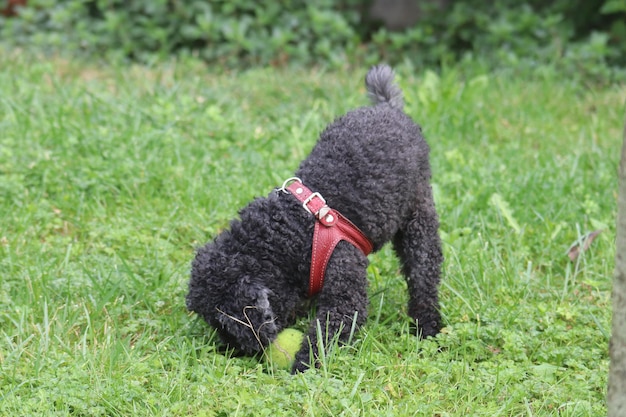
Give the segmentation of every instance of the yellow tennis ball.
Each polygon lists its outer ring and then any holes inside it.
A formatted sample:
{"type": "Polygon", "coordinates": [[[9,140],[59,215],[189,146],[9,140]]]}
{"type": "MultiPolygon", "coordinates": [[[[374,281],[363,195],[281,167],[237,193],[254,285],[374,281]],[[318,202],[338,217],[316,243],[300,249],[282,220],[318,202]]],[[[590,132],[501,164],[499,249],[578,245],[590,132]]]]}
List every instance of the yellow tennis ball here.
{"type": "Polygon", "coordinates": [[[304,338],[304,334],[298,330],[287,328],[280,332],[275,340],[271,343],[266,351],[267,358],[272,365],[276,368],[291,370],[292,366],[294,362],[296,353],[300,350],[304,338]]]}

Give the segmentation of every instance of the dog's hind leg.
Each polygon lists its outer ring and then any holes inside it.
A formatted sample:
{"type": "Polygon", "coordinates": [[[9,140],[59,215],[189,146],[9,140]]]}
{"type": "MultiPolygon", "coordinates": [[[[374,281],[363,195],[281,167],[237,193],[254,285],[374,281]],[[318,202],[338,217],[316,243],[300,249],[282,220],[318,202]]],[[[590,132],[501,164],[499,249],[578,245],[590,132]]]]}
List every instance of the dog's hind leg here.
{"type": "Polygon", "coordinates": [[[403,273],[407,282],[409,296],[408,315],[417,322],[418,330],[422,337],[435,336],[439,331],[441,326],[438,299],[438,289],[443,258],[440,240],[438,233],[438,218],[433,201],[431,189],[428,185],[418,191],[418,203],[412,216],[405,225],[396,235],[393,240],[394,248],[401,261],[403,273]]]}
{"type": "Polygon", "coordinates": [[[317,309],[315,318],[309,328],[308,336],[305,340],[301,349],[296,355],[293,372],[301,372],[309,368],[312,360],[315,367],[319,367],[322,355],[326,353],[336,337],[340,344],[349,342],[350,336],[366,321],[368,304],[367,291],[367,276],[366,271],[368,263],[367,257],[358,249],[348,242],[340,242],[331,257],[326,270],[323,287],[316,300],[317,309]],[[321,342],[317,336],[322,336],[321,342]]]}

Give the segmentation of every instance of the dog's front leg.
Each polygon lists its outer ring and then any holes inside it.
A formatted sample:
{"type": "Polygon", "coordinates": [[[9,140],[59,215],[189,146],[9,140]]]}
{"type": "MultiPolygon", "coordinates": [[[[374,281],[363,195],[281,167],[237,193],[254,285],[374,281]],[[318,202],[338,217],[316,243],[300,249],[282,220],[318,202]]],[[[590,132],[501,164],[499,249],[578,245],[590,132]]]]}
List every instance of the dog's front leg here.
{"type": "Polygon", "coordinates": [[[341,241],[337,246],[327,266],[323,287],[317,298],[317,310],[315,320],[310,325],[308,335],[305,339],[301,350],[297,353],[292,373],[306,371],[312,365],[319,367],[321,354],[326,353],[336,337],[339,343],[347,343],[350,337],[351,332],[363,324],[367,316],[368,301],[367,296],[367,278],[366,271],[368,263],[367,257],[358,249],[349,243],[341,241]],[[322,336],[321,342],[317,336],[322,336]]]}

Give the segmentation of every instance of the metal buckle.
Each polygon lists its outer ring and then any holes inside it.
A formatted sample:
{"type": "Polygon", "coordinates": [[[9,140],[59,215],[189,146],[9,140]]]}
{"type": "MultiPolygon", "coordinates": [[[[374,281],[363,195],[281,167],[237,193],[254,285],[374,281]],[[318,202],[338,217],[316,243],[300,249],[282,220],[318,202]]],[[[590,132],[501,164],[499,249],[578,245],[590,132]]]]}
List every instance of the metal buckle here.
{"type": "Polygon", "coordinates": [[[312,213],[312,211],[307,206],[315,197],[319,198],[323,202],[323,206],[326,206],[326,201],[319,192],[314,192],[308,197],[303,201],[303,206],[305,210],[314,215],[317,215],[317,213],[312,213]]]}
{"type": "Polygon", "coordinates": [[[280,189],[283,193],[288,194],[290,194],[289,193],[286,188],[288,187],[289,183],[293,182],[297,182],[302,183],[302,181],[300,178],[296,177],[290,177],[284,181],[280,189]]]}

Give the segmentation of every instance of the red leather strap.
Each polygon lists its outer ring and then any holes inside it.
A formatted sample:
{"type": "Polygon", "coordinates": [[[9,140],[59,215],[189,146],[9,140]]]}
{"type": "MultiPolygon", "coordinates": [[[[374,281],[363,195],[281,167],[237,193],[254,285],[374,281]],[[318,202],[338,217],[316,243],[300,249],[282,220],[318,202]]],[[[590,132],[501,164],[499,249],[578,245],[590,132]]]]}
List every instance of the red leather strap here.
{"type": "Polygon", "coordinates": [[[373,248],[372,244],[366,236],[351,222],[337,211],[328,207],[323,197],[318,193],[314,193],[299,181],[294,181],[287,187],[282,187],[303,203],[303,207],[313,215],[316,219],[313,238],[311,265],[309,283],[309,297],[317,294],[323,286],[325,271],[336,245],[343,240],[352,244],[358,248],[366,255],[372,252],[373,248]]]}

